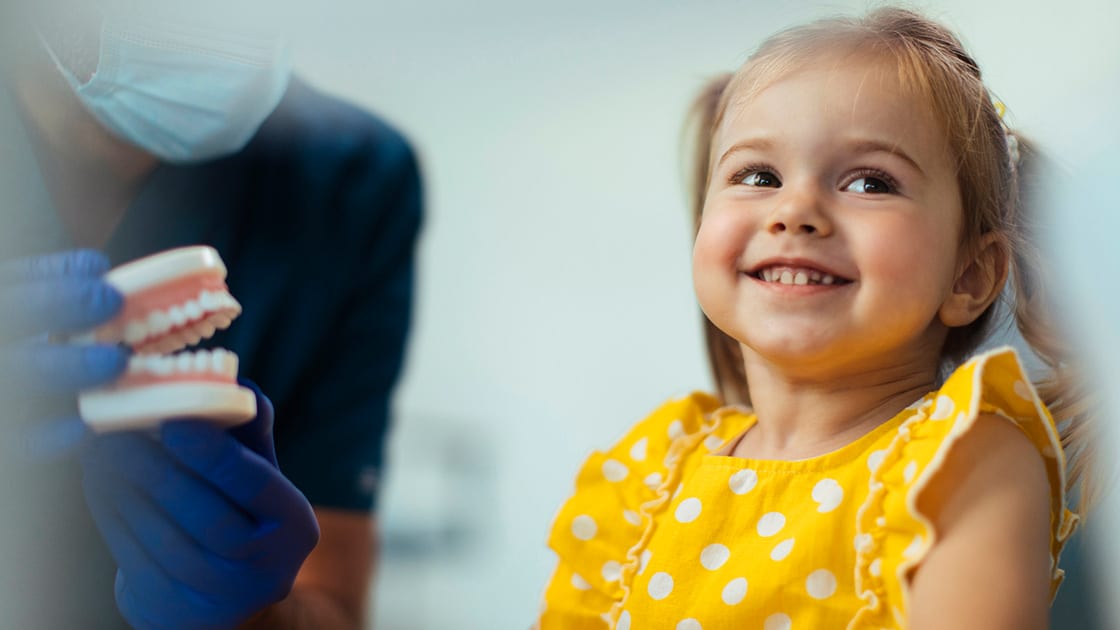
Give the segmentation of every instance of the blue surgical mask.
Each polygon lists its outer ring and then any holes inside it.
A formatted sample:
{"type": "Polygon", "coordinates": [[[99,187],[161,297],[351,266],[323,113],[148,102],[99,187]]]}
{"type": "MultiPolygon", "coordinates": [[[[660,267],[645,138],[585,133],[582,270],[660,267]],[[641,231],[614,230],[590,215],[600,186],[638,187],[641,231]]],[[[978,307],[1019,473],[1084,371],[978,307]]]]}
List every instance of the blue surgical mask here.
{"type": "Polygon", "coordinates": [[[46,48],[84,106],[109,132],[169,163],[194,163],[232,154],[243,148],[278,104],[288,84],[291,68],[287,49],[279,35],[190,25],[187,21],[156,15],[126,15],[109,13],[103,19],[98,69],[85,84],[65,68],[44,41],[46,48]]]}

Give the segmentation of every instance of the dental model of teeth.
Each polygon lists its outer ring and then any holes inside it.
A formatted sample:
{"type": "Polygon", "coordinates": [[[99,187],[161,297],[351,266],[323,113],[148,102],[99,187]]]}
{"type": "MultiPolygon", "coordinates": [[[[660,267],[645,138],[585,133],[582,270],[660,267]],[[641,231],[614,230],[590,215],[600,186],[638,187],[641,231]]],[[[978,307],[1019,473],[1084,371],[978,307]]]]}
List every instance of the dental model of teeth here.
{"type": "Polygon", "coordinates": [[[124,295],[124,307],[114,320],[73,340],[77,343],[126,343],[135,351],[123,376],[109,386],[80,392],[78,409],[83,420],[96,431],[148,428],[172,418],[203,418],[228,427],[242,423],[256,416],[255,393],[237,384],[238,357],[225,349],[189,351],[183,349],[211,336],[218,330],[227,328],[241,312],[240,304],[231,296],[225,283],[227,270],[216,250],[205,245],[168,250],[112,269],[104,279],[124,295]]]}

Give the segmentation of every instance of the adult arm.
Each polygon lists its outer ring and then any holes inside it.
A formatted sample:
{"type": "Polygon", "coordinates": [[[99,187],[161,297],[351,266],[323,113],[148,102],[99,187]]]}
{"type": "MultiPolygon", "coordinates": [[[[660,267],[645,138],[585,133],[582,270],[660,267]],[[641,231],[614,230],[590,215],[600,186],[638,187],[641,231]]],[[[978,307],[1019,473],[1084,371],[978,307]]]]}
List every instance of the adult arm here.
{"type": "Polygon", "coordinates": [[[244,630],[306,630],[328,628],[343,630],[363,628],[367,600],[376,557],[376,518],[371,514],[319,507],[314,507],[320,528],[320,542],[304,563],[288,597],[263,611],[243,626],[244,630]]]}

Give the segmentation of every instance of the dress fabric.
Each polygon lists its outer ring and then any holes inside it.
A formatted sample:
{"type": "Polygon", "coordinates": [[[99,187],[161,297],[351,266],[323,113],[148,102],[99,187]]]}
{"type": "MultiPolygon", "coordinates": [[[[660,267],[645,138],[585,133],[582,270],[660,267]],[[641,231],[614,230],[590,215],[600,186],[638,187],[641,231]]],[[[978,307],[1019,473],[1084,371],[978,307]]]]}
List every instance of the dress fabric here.
{"type": "Polygon", "coordinates": [[[1044,459],[1051,488],[1052,596],[1061,582],[1058,555],[1078,520],[1066,507],[1064,458],[1055,424],[1034,390],[1014,351],[1006,347],[974,357],[955,371],[943,385],[860,438],[828,454],[797,461],[754,460],[714,454],[756,423],[749,409],[722,407],[715,398],[699,392],[664,404],[607,451],[593,453],[579,471],[574,495],[560,508],[548,540],[560,559],[546,590],[539,624],[542,630],[565,629],[786,630],[845,628],[851,630],[907,627],[908,577],[934,542],[933,516],[917,511],[916,496],[936,475],[949,452],[981,414],[998,414],[1020,427],[1044,459]]]}

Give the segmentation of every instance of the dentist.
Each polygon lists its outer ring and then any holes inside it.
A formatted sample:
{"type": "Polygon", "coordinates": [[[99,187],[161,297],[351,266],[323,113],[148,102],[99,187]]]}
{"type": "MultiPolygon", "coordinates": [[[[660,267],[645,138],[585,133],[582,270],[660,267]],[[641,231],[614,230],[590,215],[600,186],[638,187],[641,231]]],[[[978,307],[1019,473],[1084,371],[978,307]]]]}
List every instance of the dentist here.
{"type": "Polygon", "coordinates": [[[15,492],[25,506],[0,548],[21,566],[3,605],[19,608],[23,627],[156,628],[361,628],[377,553],[375,503],[392,390],[400,373],[412,302],[413,262],[421,205],[418,168],[408,143],[384,122],[292,78],[286,47],[270,33],[205,17],[196,3],[77,0],[69,4],[43,3],[2,17],[6,48],[0,97],[1,193],[0,267],[0,401],[13,426],[29,429],[26,448],[32,462],[2,464],[30,485],[15,492]],[[217,247],[230,271],[229,286],[244,308],[243,316],[209,342],[239,354],[242,375],[258,386],[258,418],[230,432],[188,419],[166,423],[157,434],[84,435],[72,402],[77,389],[110,382],[123,371],[128,354],[116,347],[62,348],[45,340],[110,319],[121,306],[120,296],[100,279],[109,266],[175,246],[202,243],[217,247]],[[59,457],[80,441],[80,457],[59,457]]]}

